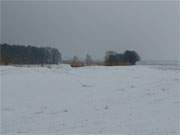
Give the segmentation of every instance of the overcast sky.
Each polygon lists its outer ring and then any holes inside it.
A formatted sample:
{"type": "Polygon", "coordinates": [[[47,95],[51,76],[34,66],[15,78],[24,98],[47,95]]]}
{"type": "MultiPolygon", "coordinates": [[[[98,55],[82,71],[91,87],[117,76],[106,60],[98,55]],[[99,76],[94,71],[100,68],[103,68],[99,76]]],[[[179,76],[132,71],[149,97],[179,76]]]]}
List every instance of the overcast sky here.
{"type": "Polygon", "coordinates": [[[113,50],[119,52],[123,52],[127,49],[132,49],[137,51],[144,60],[177,60],[179,56],[179,23],[179,11],[178,2],[147,2],[143,1],[135,2],[99,2],[87,2],[89,1],[83,2],[82,1],[76,2],[68,2],[56,1],[52,2],[38,1],[21,2],[3,1],[1,4],[1,20],[2,26],[1,35],[1,43],[4,42],[12,44],[32,45],[37,46],[49,46],[58,48],[62,54],[64,58],[70,58],[75,55],[84,58],[87,52],[97,59],[102,59],[106,50],[113,50]]]}

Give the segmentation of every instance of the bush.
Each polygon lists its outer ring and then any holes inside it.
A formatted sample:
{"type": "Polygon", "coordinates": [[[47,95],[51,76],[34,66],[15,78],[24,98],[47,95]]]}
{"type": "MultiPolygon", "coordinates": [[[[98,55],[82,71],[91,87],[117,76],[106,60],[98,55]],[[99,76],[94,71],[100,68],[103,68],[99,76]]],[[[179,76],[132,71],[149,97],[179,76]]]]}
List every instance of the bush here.
{"type": "Polygon", "coordinates": [[[130,51],[128,50],[126,51],[122,54],[114,52],[115,51],[110,51],[106,52],[105,61],[105,65],[109,66],[118,65],[135,65],[138,60],[139,62],[140,58],[137,52],[135,51],[130,51]]]}

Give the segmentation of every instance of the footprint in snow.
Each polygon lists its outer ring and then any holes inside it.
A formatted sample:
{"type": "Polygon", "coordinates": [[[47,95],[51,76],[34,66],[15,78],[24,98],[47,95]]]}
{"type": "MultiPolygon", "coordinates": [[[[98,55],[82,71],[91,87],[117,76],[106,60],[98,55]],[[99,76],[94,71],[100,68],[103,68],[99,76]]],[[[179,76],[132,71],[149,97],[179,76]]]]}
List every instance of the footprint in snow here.
{"type": "Polygon", "coordinates": [[[47,106],[41,106],[40,109],[43,110],[47,110],[47,106]]]}
{"type": "Polygon", "coordinates": [[[91,85],[83,84],[82,87],[93,87],[91,85]]]}
{"type": "Polygon", "coordinates": [[[136,76],[132,78],[136,79],[139,79],[141,77],[138,76],[136,76]]]}
{"type": "Polygon", "coordinates": [[[39,114],[43,114],[45,112],[43,111],[36,111],[38,112],[34,112],[34,114],[39,115],[39,114]]]}
{"type": "Polygon", "coordinates": [[[7,107],[2,109],[4,111],[10,112],[15,110],[12,108],[7,107]]]}
{"type": "Polygon", "coordinates": [[[126,90],[123,88],[115,90],[117,91],[121,91],[122,92],[126,90]]]}
{"type": "Polygon", "coordinates": [[[56,115],[60,113],[61,112],[56,111],[58,112],[53,112],[47,113],[51,115],[56,115]]]}
{"type": "Polygon", "coordinates": [[[164,92],[168,90],[164,88],[163,88],[160,90],[164,92]]]}
{"type": "Polygon", "coordinates": [[[110,109],[109,108],[107,104],[104,108],[106,110],[110,109]]]}
{"type": "Polygon", "coordinates": [[[66,109],[64,110],[62,111],[64,112],[68,112],[68,110],[66,109]]]}
{"type": "Polygon", "coordinates": [[[172,80],[176,81],[179,81],[179,78],[175,78],[172,80]]]}
{"type": "Polygon", "coordinates": [[[147,92],[146,95],[149,96],[154,96],[156,94],[152,92],[147,92]]]}
{"type": "Polygon", "coordinates": [[[130,88],[135,88],[135,86],[133,85],[131,85],[130,88]]]}

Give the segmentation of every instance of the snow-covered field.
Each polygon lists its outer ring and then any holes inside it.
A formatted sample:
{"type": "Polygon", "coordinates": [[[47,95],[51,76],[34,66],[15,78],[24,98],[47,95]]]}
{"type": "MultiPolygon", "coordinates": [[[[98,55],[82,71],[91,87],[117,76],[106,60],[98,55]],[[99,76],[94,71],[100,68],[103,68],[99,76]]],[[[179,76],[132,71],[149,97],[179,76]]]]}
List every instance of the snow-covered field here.
{"type": "Polygon", "coordinates": [[[180,68],[175,66],[129,66],[111,67],[97,66],[77,68],[72,68],[66,65],[58,65],[60,66],[44,67],[24,67],[2,66],[0,67],[1,85],[1,109],[2,117],[1,134],[14,135],[18,134],[27,135],[75,135],[73,134],[82,135],[88,134],[123,135],[179,135],[179,104],[180,102],[179,97],[180,91],[179,82],[180,68]]]}

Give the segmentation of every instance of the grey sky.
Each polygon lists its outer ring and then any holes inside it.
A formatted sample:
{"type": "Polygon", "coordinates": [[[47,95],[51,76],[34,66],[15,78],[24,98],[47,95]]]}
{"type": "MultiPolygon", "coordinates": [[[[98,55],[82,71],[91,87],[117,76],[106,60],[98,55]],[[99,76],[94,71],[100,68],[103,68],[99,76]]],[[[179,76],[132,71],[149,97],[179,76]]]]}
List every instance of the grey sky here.
{"type": "Polygon", "coordinates": [[[2,37],[1,42],[6,42],[12,44],[19,44],[56,47],[61,51],[64,58],[69,58],[75,55],[80,56],[82,59],[87,53],[91,54],[94,58],[102,59],[106,50],[113,50],[118,52],[122,52],[127,49],[134,49],[141,55],[142,59],[149,60],[177,60],[179,53],[179,23],[179,11],[178,2],[145,2],[141,1],[137,2],[105,2],[99,1],[89,2],[87,1],[71,2],[56,1],[52,2],[38,1],[20,2],[4,1],[1,3],[2,13],[2,37]]]}

